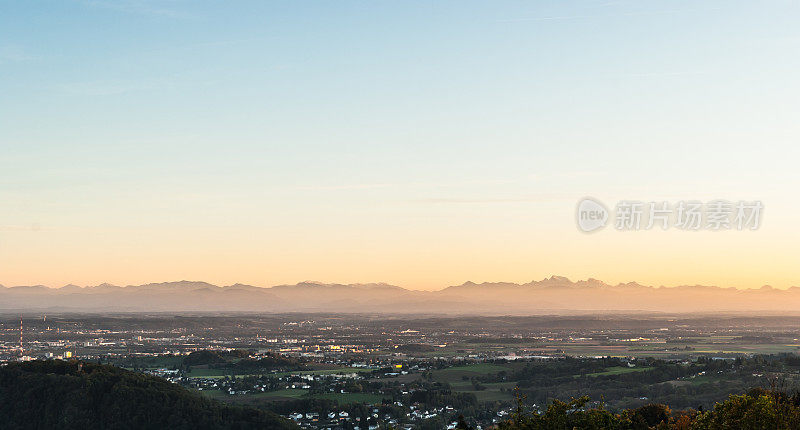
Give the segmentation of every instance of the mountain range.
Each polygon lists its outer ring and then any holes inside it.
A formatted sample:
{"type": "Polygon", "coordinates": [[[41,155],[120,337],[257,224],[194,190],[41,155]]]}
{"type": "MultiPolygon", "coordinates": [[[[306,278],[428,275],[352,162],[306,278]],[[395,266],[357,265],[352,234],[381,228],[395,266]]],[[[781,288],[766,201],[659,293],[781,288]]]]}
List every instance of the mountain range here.
{"type": "Polygon", "coordinates": [[[704,312],[797,312],[800,308],[800,288],[777,289],[767,286],[756,289],[742,289],[708,286],[651,287],[632,282],[613,285],[594,279],[572,281],[564,277],[553,276],[542,280],[521,284],[501,282],[480,284],[471,282],[434,291],[411,290],[383,283],[359,284],[331,284],[312,282],[266,287],[239,284],[220,286],[198,281],[182,281],[123,286],[107,284],[83,287],[74,285],[52,288],[40,285],[30,286],[0,287],[0,312],[38,311],[85,312],[256,312],[279,313],[289,312],[463,314],[507,315],[600,312],[659,312],[663,313],[704,312]]]}

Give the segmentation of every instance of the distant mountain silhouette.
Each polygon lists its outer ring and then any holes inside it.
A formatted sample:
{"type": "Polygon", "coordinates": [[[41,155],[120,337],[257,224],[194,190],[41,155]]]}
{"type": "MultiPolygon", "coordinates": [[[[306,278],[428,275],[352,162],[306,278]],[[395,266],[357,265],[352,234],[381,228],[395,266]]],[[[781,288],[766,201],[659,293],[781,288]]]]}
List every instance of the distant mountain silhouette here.
{"type": "Polygon", "coordinates": [[[84,287],[69,285],[59,288],[36,286],[0,287],[0,311],[49,310],[57,311],[124,312],[307,312],[471,314],[542,314],[588,312],[619,312],[642,311],[675,313],[724,311],[729,312],[761,311],[778,312],[800,312],[800,288],[778,289],[768,286],[745,290],[712,286],[651,287],[632,282],[613,285],[594,279],[572,281],[564,277],[553,277],[521,284],[504,282],[482,283],[467,282],[435,291],[417,291],[382,283],[356,284],[330,284],[308,281],[292,285],[280,285],[267,288],[242,284],[220,286],[198,281],[185,281],[153,283],[121,287],[109,284],[84,287]]]}

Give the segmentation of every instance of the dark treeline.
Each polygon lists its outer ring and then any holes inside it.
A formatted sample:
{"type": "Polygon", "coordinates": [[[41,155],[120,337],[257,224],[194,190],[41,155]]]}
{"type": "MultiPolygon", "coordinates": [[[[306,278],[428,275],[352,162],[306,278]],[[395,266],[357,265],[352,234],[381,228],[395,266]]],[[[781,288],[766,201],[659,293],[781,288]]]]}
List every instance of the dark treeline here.
{"type": "MultiPolygon", "coordinates": [[[[615,414],[601,407],[588,408],[589,397],[583,397],[566,402],[554,401],[542,413],[526,412],[521,404],[511,419],[500,424],[499,430],[551,430],[556,429],[653,430],[792,430],[800,428],[800,394],[789,395],[782,391],[759,389],[750,390],[747,394],[730,396],[727,400],[716,404],[714,408],[705,412],[693,410],[672,411],[668,406],[661,404],[650,404],[634,409],[627,409],[615,414]]],[[[465,422],[460,428],[468,428],[465,422]]]]}
{"type": "Polygon", "coordinates": [[[48,429],[52,428],[89,430],[100,429],[282,429],[294,428],[293,424],[271,412],[248,407],[228,405],[207,398],[157,377],[132,372],[112,366],[72,361],[35,361],[22,363],[10,363],[0,366],[0,426],[4,429],[48,429]]]}

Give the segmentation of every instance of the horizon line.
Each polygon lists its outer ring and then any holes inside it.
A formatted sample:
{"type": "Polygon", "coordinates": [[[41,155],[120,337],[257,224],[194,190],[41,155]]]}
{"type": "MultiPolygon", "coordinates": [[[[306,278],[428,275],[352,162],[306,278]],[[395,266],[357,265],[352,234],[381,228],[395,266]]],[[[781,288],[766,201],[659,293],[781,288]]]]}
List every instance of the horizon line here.
{"type": "Polygon", "coordinates": [[[189,280],[185,279],[173,281],[147,282],[148,283],[120,285],[105,282],[95,285],[80,285],[69,283],[56,287],[42,284],[26,285],[18,285],[6,286],[0,282],[0,288],[26,288],[41,287],[53,290],[57,290],[72,286],[83,289],[109,286],[121,288],[138,287],[146,285],[161,284],[194,283],[202,283],[221,288],[226,288],[239,285],[257,288],[269,289],[277,287],[296,286],[303,284],[311,284],[327,286],[339,285],[352,287],[356,286],[383,285],[389,287],[399,288],[407,291],[434,292],[442,291],[452,287],[458,287],[466,285],[507,284],[521,286],[555,280],[560,280],[571,284],[586,283],[595,281],[610,287],[633,285],[655,289],[690,288],[715,288],[729,290],[738,290],[743,291],[769,289],[781,291],[786,291],[800,287],[793,285],[783,288],[765,284],[760,286],[743,288],[714,285],[695,284],[691,285],[686,284],[666,286],[662,284],[657,286],[653,285],[642,284],[637,281],[620,282],[615,284],[611,284],[596,278],[591,277],[584,279],[573,280],[567,277],[558,275],[553,275],[539,280],[532,280],[524,283],[505,281],[490,281],[476,282],[468,280],[458,284],[448,285],[438,289],[417,289],[393,284],[386,282],[360,282],[348,283],[307,280],[301,281],[294,284],[277,284],[269,286],[264,286],[237,282],[226,285],[222,285],[200,280],[189,280]]]}

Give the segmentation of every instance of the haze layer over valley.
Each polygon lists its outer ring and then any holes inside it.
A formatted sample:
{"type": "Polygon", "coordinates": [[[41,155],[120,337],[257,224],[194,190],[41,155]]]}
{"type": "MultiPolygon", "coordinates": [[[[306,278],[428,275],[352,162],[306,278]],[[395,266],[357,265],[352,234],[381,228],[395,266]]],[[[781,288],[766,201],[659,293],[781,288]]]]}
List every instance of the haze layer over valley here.
{"type": "Polygon", "coordinates": [[[297,312],[479,314],[491,315],[579,313],[586,312],[627,312],[636,311],[670,313],[695,312],[794,312],[800,308],[800,287],[783,290],[766,286],[756,289],[741,289],[705,286],[651,287],[632,282],[612,286],[596,279],[573,281],[563,277],[554,276],[543,280],[520,284],[499,282],[478,284],[471,282],[434,291],[418,291],[381,283],[363,284],[329,284],[313,282],[274,286],[267,288],[241,284],[219,286],[204,282],[184,281],[122,286],[106,284],[87,287],[69,285],[59,288],[32,286],[0,287],[0,311],[153,312],[297,312]]]}

